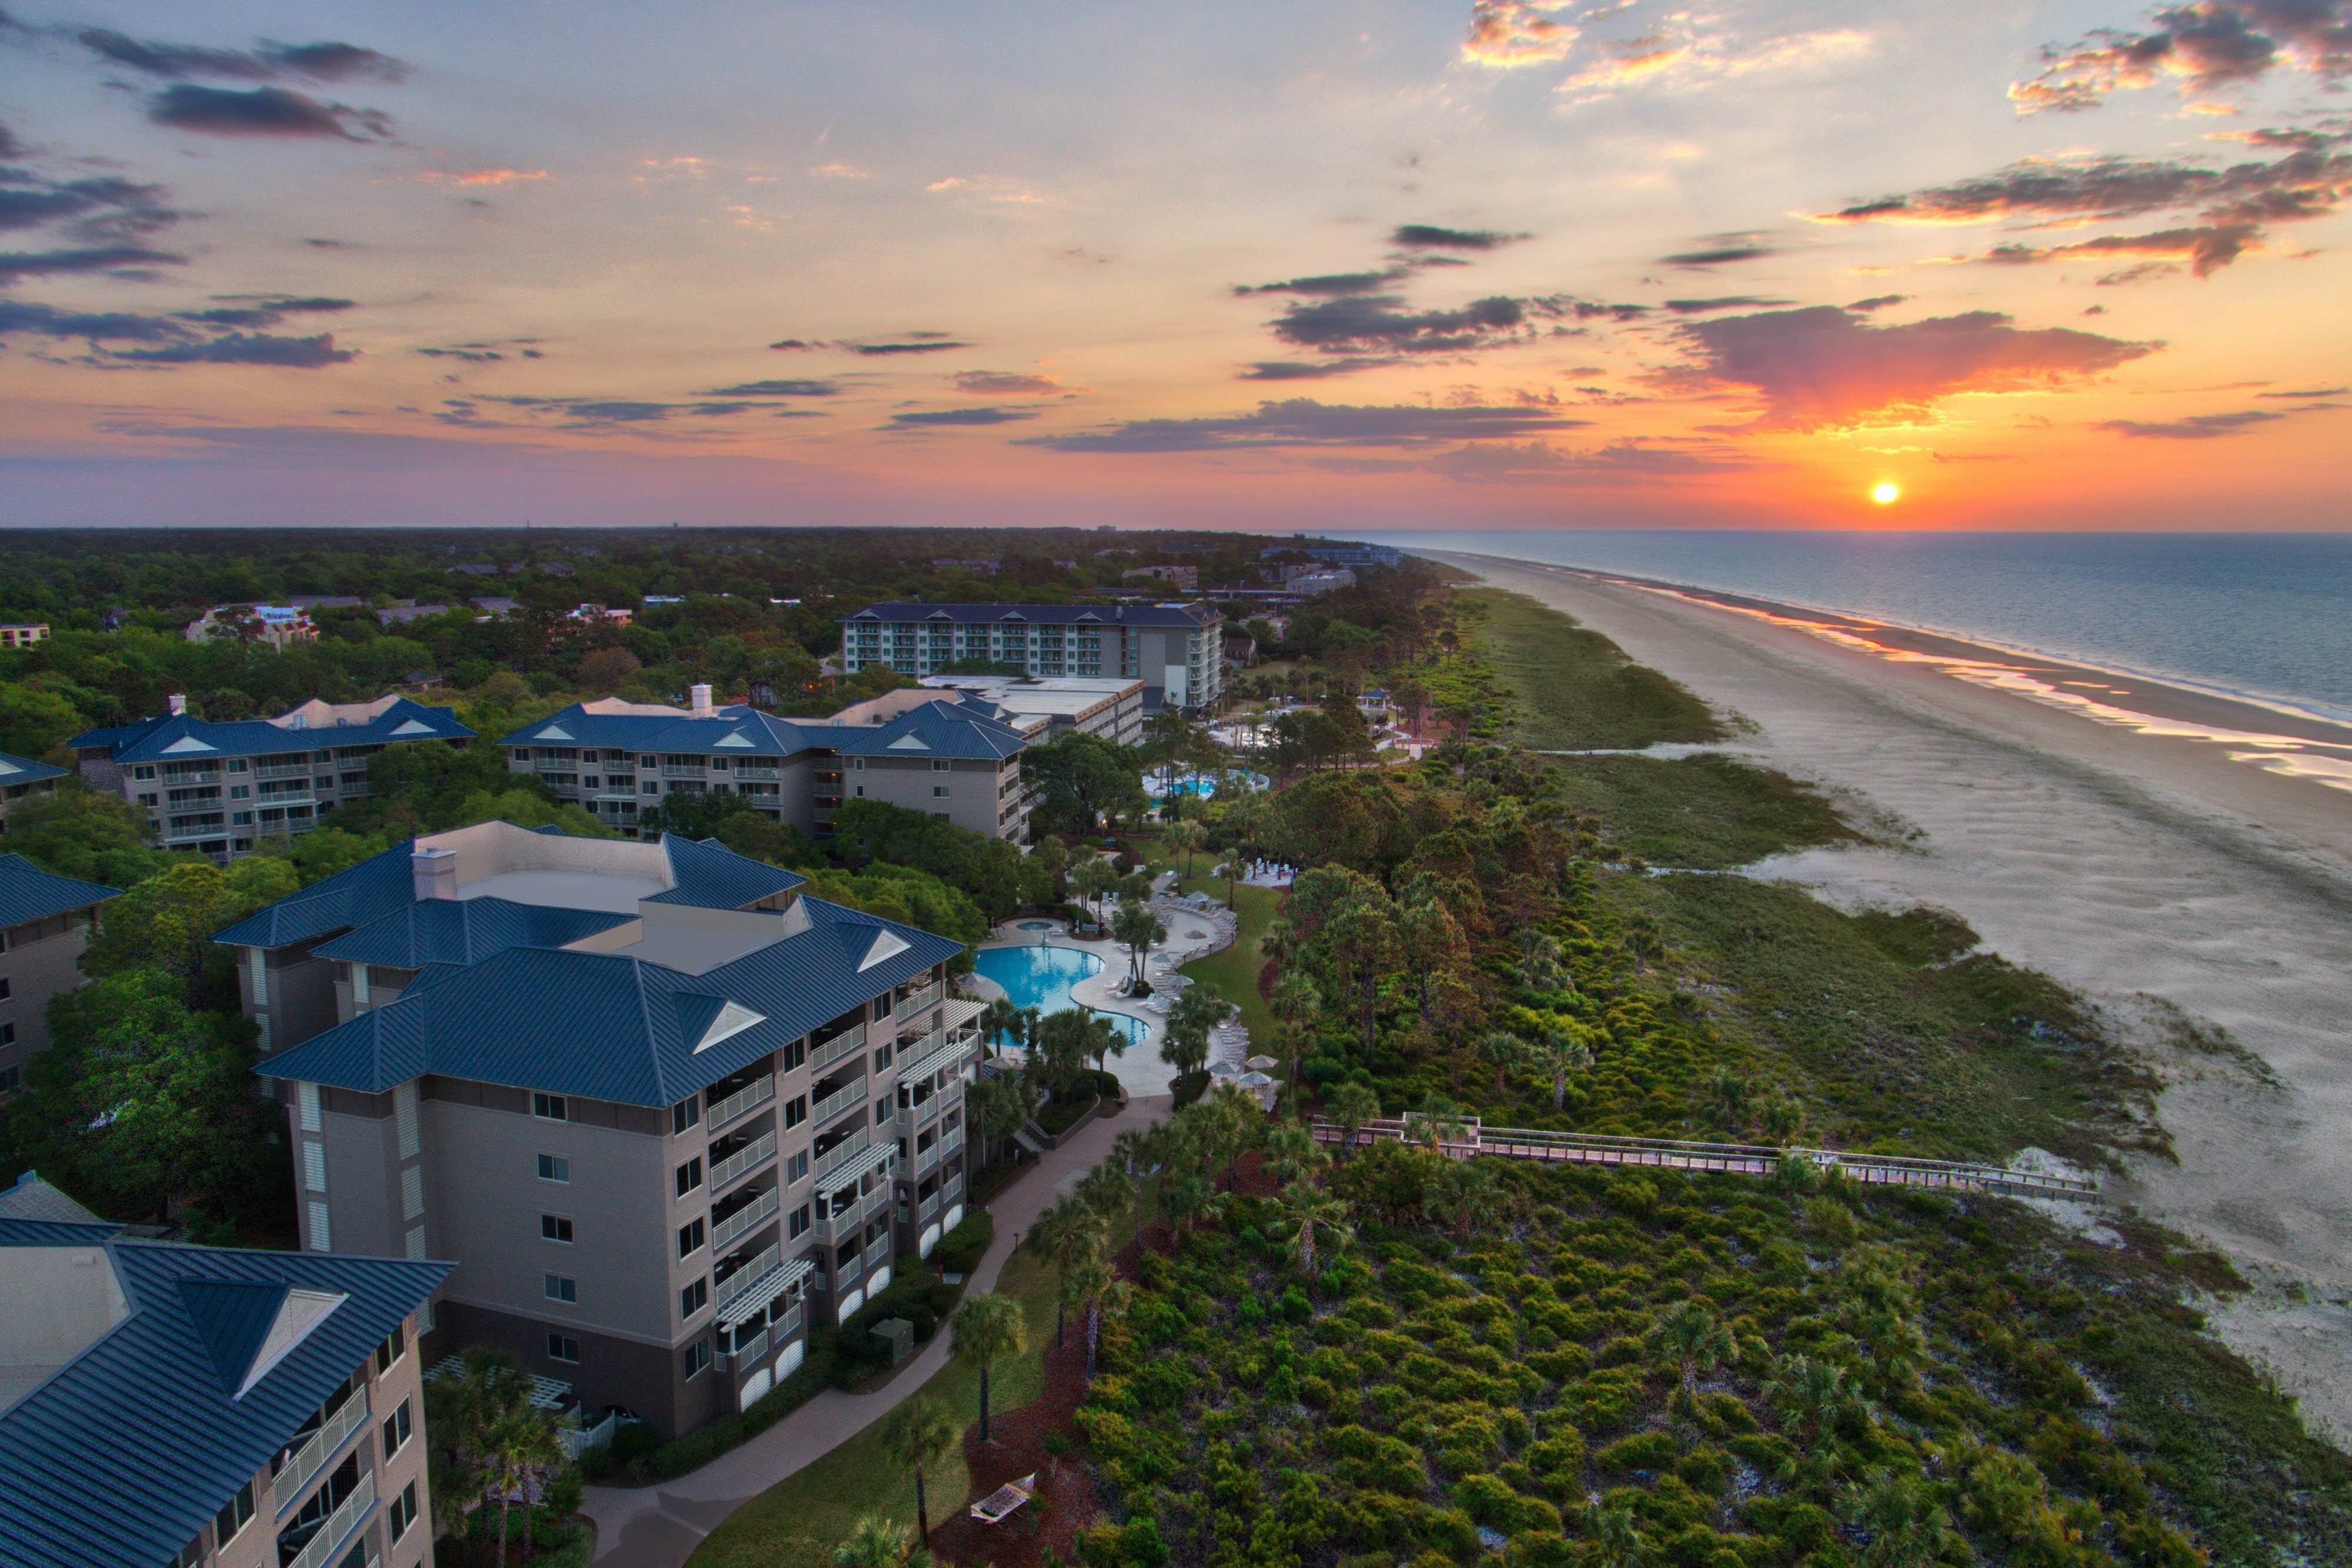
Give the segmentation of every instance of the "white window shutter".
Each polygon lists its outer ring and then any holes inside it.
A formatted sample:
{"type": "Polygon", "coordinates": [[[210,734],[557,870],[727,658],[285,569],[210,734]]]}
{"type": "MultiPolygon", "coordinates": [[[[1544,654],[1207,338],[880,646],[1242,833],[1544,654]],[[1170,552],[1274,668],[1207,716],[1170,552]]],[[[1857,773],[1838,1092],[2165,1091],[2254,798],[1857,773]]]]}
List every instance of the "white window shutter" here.
{"type": "Polygon", "coordinates": [[[325,1200],[313,1199],[309,1202],[310,1223],[308,1243],[309,1250],[323,1252],[331,1250],[329,1208],[325,1200]]]}
{"type": "Polygon", "coordinates": [[[297,1098],[299,1129],[306,1132],[320,1131],[320,1097],[319,1084],[304,1082],[297,1084],[297,1098]]]}
{"type": "Polygon", "coordinates": [[[257,947],[248,947],[247,951],[249,985],[253,1005],[257,1008],[268,1006],[267,960],[265,952],[257,947]]]}
{"type": "MultiPolygon", "coordinates": [[[[409,1228],[405,1237],[405,1255],[410,1260],[422,1261],[427,1258],[425,1233],[425,1228],[421,1224],[409,1228]]],[[[425,1310],[425,1320],[420,1327],[430,1330],[429,1302],[425,1310]]]]}
{"type": "Polygon", "coordinates": [[[404,1218],[412,1219],[420,1218],[424,1211],[424,1193],[421,1168],[412,1166],[402,1172],[402,1188],[404,1218]]]}
{"type": "Polygon", "coordinates": [[[399,1156],[403,1158],[414,1157],[419,1151],[417,1090],[415,1082],[399,1084],[394,1091],[394,1109],[399,1156]]]}
{"type": "Polygon", "coordinates": [[[370,967],[362,962],[351,965],[351,988],[355,1007],[365,1008],[370,1002],[370,967]]]}
{"type": "Polygon", "coordinates": [[[302,1146],[306,1185],[310,1191],[322,1192],[327,1191],[326,1165],[323,1145],[320,1142],[305,1140],[302,1146]]]}

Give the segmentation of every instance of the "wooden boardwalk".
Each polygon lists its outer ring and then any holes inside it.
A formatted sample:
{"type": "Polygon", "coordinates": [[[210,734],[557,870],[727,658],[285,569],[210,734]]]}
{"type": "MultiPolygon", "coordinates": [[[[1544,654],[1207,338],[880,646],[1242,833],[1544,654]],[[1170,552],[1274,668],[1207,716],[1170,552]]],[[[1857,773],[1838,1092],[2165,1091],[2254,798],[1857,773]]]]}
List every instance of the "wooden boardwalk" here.
{"type": "MultiPolygon", "coordinates": [[[[1808,1148],[1702,1143],[1484,1126],[1474,1117],[1447,1124],[1433,1146],[1449,1157],[1464,1159],[1485,1155],[1618,1166],[1651,1166],[1697,1173],[1769,1176],[1787,1155],[1797,1157],[1825,1172],[1833,1168],[1856,1183],[2097,1201],[2098,1185],[2092,1179],[1977,1165],[1808,1148]]],[[[1410,1140],[1428,1144],[1431,1131],[1418,1116],[1366,1123],[1354,1134],[1358,1142],[1410,1140]]],[[[1318,1142],[1337,1145],[1346,1141],[1343,1128],[1318,1116],[1312,1125],[1318,1142]]]]}

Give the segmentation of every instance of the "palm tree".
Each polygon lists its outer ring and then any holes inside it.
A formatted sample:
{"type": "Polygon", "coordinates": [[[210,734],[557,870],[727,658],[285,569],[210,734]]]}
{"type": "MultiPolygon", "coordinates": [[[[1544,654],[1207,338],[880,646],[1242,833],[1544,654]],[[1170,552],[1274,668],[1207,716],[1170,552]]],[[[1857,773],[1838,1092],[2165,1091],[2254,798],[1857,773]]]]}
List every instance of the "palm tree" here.
{"type": "Polygon", "coordinates": [[[898,1568],[911,1556],[911,1546],[904,1525],[884,1514],[871,1513],[860,1517],[853,1525],[850,1535],[836,1549],[834,1560],[836,1568],[898,1568]]]}
{"type": "Polygon", "coordinates": [[[1119,881],[1116,870],[1106,857],[1097,854],[1080,862],[1066,877],[1073,891],[1088,903],[1097,926],[1101,925],[1100,898],[1119,881]]]}
{"type": "Polygon", "coordinates": [[[1108,1161],[1131,1182],[1139,1181],[1159,1162],[1156,1143],[1149,1130],[1139,1128],[1129,1128],[1115,1136],[1108,1161]]]}
{"type": "Polygon", "coordinates": [[[1097,1252],[1077,1260],[1063,1278],[1064,1289],[1072,1299],[1085,1305],[1087,1312],[1087,1381],[1091,1382],[1098,1331],[1097,1314],[1097,1304],[1118,1281],[1109,1263],[1097,1252]]]}
{"type": "Polygon", "coordinates": [[[1070,1298],[1067,1287],[1072,1270],[1087,1260],[1098,1255],[1105,1242],[1105,1228],[1102,1218],[1073,1197],[1062,1198],[1044,1212],[1033,1225],[1030,1239],[1042,1256],[1054,1264],[1065,1288],[1057,1303],[1055,1345],[1062,1343],[1064,1333],[1063,1312],[1070,1298]]]}
{"type": "Polygon", "coordinates": [[[997,996],[985,1004],[977,1019],[982,1037],[992,1051],[1003,1037],[1009,1035],[1017,1041],[1025,1037],[1025,1021],[1021,1009],[1006,998],[997,996]]]}
{"type": "Polygon", "coordinates": [[[983,1146],[993,1146],[1011,1137],[1029,1121],[1032,1106],[1026,1103],[1021,1079],[1014,1075],[990,1075],[980,1078],[967,1093],[968,1115],[972,1130],[983,1140],[983,1146]]]}
{"type": "Polygon", "coordinates": [[[1156,1196],[1156,1206],[1162,1219],[1170,1228],[1171,1254],[1181,1246],[1186,1224],[1202,1210],[1208,1197],[1207,1184],[1202,1178],[1188,1170],[1179,1171],[1172,1166],[1161,1175],[1156,1196]]]}
{"type": "Polygon", "coordinates": [[[1265,1139],[1267,1156],[1265,1170],[1277,1183],[1286,1185],[1307,1176],[1329,1163],[1329,1158],[1308,1128],[1297,1123],[1288,1123],[1269,1130],[1265,1139]]]}
{"type": "Polygon", "coordinates": [[[1748,1124],[1750,1090],[1747,1080],[1725,1067],[1717,1071],[1707,1088],[1728,1132],[1735,1136],[1745,1131],[1748,1124]]]}
{"type": "Polygon", "coordinates": [[[1866,1568],[1922,1568],[1943,1561],[1960,1539],[1951,1526],[1950,1515],[1918,1478],[1898,1477],[1884,1470],[1874,1470],[1863,1486],[1849,1489],[1841,1500],[1840,1512],[1870,1540],[1863,1559],[1866,1568]]]}
{"type": "Polygon", "coordinates": [[[1208,832],[1205,825],[1196,821],[1181,821],[1171,826],[1165,836],[1171,848],[1181,850],[1184,854],[1187,878],[1192,874],[1194,856],[1207,845],[1208,832]]]}
{"type": "Polygon", "coordinates": [[[1106,1234],[1128,1214],[1135,1200],[1134,1186],[1107,1162],[1087,1172],[1073,1187],[1070,1197],[1096,1218],[1106,1234]]]}
{"type": "Polygon", "coordinates": [[[1493,1169],[1486,1161],[1442,1162],[1433,1174],[1429,1189],[1424,1195],[1424,1205],[1452,1219],[1457,1238],[1464,1238],[1496,1218],[1503,1205],[1503,1195],[1493,1169]]]}
{"type": "Polygon", "coordinates": [[[1204,987],[1197,985],[1183,989],[1170,1010],[1160,1051],[1161,1060],[1184,1076],[1200,1071],[1207,1060],[1211,1033],[1233,1010],[1230,1005],[1204,987]]]}
{"type": "Polygon", "coordinates": [[[1653,1355],[1671,1355],[1678,1362],[1683,1393],[1696,1396],[1697,1373],[1738,1355],[1737,1343],[1729,1329],[1696,1301],[1686,1300],[1654,1321],[1643,1335],[1644,1345],[1653,1355]]]}
{"type": "Polygon", "coordinates": [[[530,1405],[533,1383],[520,1360],[510,1354],[478,1345],[465,1352],[457,1375],[437,1378],[425,1385],[426,1427],[433,1436],[437,1455],[446,1455],[435,1467],[434,1479],[447,1490],[435,1494],[453,1533],[461,1521],[495,1499],[500,1500],[500,1563],[511,1496],[542,1451],[530,1427],[534,1421],[546,1429],[547,1445],[555,1446],[551,1422],[530,1405]]]}
{"type": "Polygon", "coordinates": [[[1494,1071],[1494,1093],[1499,1101],[1507,1092],[1506,1075],[1509,1068],[1517,1063],[1524,1053],[1522,1044],[1516,1037],[1503,1031],[1491,1031],[1481,1037],[1475,1049],[1478,1059],[1494,1071]]]}
{"type": "Polygon", "coordinates": [[[1335,1249],[1344,1245],[1352,1235],[1349,1207],[1345,1201],[1321,1191],[1304,1179],[1292,1182],[1284,1194],[1279,1225],[1297,1235],[1299,1245],[1299,1267],[1302,1273],[1312,1275],[1318,1228],[1335,1249]]]}
{"type": "Polygon", "coordinates": [[[990,1368],[994,1364],[1023,1353],[1027,1348],[1025,1317],[1018,1301],[995,1291],[968,1296],[956,1309],[950,1322],[952,1353],[956,1357],[978,1364],[979,1372],[979,1413],[982,1443],[989,1442],[990,1368]]]}
{"type": "Polygon", "coordinates": [[[1269,1007],[1286,1026],[1288,1068],[1286,1075],[1295,1086],[1297,1070],[1310,1023],[1323,1010],[1324,999],[1318,988],[1303,971],[1292,970],[1284,973],[1274,988],[1269,1007]]]}
{"type": "Polygon", "coordinates": [[[1440,1150],[1444,1144],[1463,1141],[1468,1130],[1463,1108],[1451,1100],[1433,1094],[1425,1098],[1416,1116],[1417,1125],[1415,1132],[1420,1141],[1433,1150],[1440,1150]]]}
{"type": "Polygon", "coordinates": [[[1588,1505],[1584,1523],[1588,1550],[1584,1562],[1591,1568],[1642,1568],[1646,1555],[1645,1544],[1636,1529],[1631,1509],[1622,1505],[1605,1509],[1596,1499],[1588,1505]]]}
{"type": "Polygon", "coordinates": [[[1146,904],[1137,899],[1124,899],[1112,920],[1111,928],[1113,938],[1130,952],[1130,980],[1142,978],[1144,956],[1153,944],[1166,941],[1168,932],[1165,925],[1146,904]]]}
{"type": "Polygon", "coordinates": [[[505,1563],[511,1502],[518,1494],[528,1498],[538,1479],[565,1461],[551,1415],[530,1404],[527,1381],[521,1401],[508,1409],[488,1434],[486,1459],[500,1504],[498,1563],[505,1563]]]}
{"type": "Polygon", "coordinates": [[[1357,1134],[1365,1124],[1379,1118],[1381,1108],[1376,1092],[1367,1085],[1351,1081],[1339,1083],[1327,1099],[1333,1118],[1342,1129],[1342,1150],[1351,1152],[1357,1134]]]}
{"type": "Polygon", "coordinates": [[[1776,1412],[1797,1427],[1803,1446],[1810,1446],[1824,1424],[1858,1405],[1860,1396],[1844,1371],[1831,1363],[1796,1354],[1781,1356],[1775,1361],[1763,1392],[1776,1412]]]}
{"type": "Polygon", "coordinates": [[[1590,1070],[1593,1058],[1590,1048],[1570,1032],[1551,1030],[1544,1033],[1535,1043],[1531,1053],[1537,1065],[1552,1075],[1555,1112],[1563,1109],[1566,1084],[1570,1072],[1590,1070]]]}
{"type": "Polygon", "coordinates": [[[881,1439],[893,1460],[912,1469],[916,1485],[918,1517],[918,1542],[928,1542],[929,1533],[925,1468],[949,1455],[960,1436],[960,1427],[943,1403],[930,1396],[917,1394],[903,1403],[887,1418],[881,1439]]]}

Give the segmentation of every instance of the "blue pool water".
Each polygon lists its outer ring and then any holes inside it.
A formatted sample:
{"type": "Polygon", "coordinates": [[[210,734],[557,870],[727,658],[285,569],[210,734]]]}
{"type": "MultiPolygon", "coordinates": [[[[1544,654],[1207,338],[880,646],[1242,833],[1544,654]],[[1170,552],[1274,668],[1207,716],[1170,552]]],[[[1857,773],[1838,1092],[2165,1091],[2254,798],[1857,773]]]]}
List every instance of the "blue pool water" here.
{"type": "MultiPolygon", "coordinates": [[[[1041,944],[983,949],[974,956],[977,972],[1003,988],[1014,1005],[1050,1013],[1076,1006],[1070,992],[1076,983],[1097,973],[1104,967],[1101,957],[1077,949],[1041,944]]],[[[1132,1046],[1141,1041],[1146,1029],[1141,1020],[1112,1013],[1102,1013],[1132,1046]]]]}

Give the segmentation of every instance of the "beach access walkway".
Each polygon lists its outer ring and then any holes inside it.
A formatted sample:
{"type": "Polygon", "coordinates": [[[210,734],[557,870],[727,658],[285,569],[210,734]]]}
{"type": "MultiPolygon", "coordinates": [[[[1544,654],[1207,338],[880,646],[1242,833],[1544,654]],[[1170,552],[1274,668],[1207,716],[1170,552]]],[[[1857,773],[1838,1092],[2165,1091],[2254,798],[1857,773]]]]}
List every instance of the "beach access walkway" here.
{"type": "MultiPolygon", "coordinates": [[[[1475,1116],[1451,1120],[1433,1127],[1425,1118],[1410,1116],[1367,1122],[1354,1131],[1355,1142],[1407,1141],[1426,1143],[1452,1159],[1495,1155],[1547,1162],[1666,1168],[1701,1174],[1769,1176],[1790,1155],[1864,1185],[1908,1186],[2084,1202],[2098,1201],[2096,1181],[2066,1174],[1810,1148],[1717,1144],[1483,1126],[1475,1116]]],[[[1346,1128],[1318,1116],[1312,1127],[1318,1143],[1342,1146],[1349,1141],[1346,1128]]]]}

